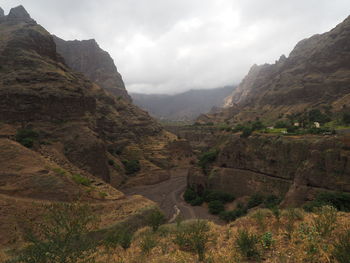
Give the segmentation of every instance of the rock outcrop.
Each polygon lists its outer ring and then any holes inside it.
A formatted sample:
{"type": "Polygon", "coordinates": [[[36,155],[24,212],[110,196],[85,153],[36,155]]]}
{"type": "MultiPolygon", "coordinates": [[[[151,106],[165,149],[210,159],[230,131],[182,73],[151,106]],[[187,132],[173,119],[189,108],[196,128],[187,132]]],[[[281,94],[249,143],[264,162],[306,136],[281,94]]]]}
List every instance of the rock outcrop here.
{"type": "Polygon", "coordinates": [[[121,97],[131,103],[131,98],[128,94],[125,87],[122,77],[118,71],[111,56],[106,51],[102,50],[94,39],[80,41],[76,40],[72,41],[66,41],[55,36],[52,36],[56,44],[57,52],[62,55],[67,65],[74,70],[82,73],[90,80],[117,97],[121,97]]]}
{"type": "Polygon", "coordinates": [[[219,114],[214,114],[209,118],[214,122],[221,122],[228,121],[235,123],[255,120],[257,118],[270,122],[289,114],[298,113],[314,108],[321,109],[325,106],[331,106],[333,112],[343,111],[350,102],[350,16],[346,20],[329,32],[300,41],[288,57],[283,56],[273,65],[266,64],[260,66],[254,65],[239,86],[226,101],[226,108],[219,114]],[[229,109],[234,106],[235,110],[229,109]]]}
{"type": "Polygon", "coordinates": [[[0,6],[0,17],[4,17],[5,16],[4,11],[0,6]]]}
{"type": "Polygon", "coordinates": [[[229,192],[238,197],[255,193],[274,194],[285,197],[284,205],[299,205],[306,201],[312,199],[319,191],[341,191],[350,192],[350,145],[349,137],[320,136],[288,137],[258,135],[243,139],[236,135],[227,135],[226,138],[218,139],[216,147],[220,150],[218,157],[210,172],[206,175],[199,169],[192,170],[189,175],[189,184],[196,187],[218,189],[229,192]]]}

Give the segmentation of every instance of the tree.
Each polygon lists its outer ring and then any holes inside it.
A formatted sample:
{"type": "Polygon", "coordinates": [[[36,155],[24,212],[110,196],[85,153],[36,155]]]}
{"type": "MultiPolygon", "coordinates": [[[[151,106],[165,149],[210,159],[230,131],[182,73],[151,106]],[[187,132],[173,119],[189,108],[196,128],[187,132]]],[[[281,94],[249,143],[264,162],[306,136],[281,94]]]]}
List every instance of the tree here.
{"type": "Polygon", "coordinates": [[[152,228],[152,229],[155,233],[161,225],[165,222],[165,217],[163,213],[160,210],[156,209],[155,211],[154,209],[148,217],[148,223],[152,228]]]}

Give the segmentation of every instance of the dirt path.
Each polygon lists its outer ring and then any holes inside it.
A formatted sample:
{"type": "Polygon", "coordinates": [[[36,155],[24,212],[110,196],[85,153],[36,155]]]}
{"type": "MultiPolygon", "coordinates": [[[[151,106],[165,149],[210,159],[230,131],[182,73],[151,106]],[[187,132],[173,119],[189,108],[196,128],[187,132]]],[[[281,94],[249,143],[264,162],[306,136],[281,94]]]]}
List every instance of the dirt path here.
{"type": "Polygon", "coordinates": [[[139,186],[123,190],[122,191],[127,195],[131,195],[135,194],[142,195],[158,204],[165,214],[169,221],[169,222],[174,221],[177,216],[180,216],[184,219],[197,219],[195,218],[209,219],[214,221],[218,221],[217,217],[213,216],[208,213],[206,208],[202,207],[193,207],[189,205],[184,201],[182,196],[186,188],[187,184],[186,180],[188,169],[186,168],[179,168],[172,170],[172,176],[169,180],[153,185],[143,186],[139,186]]]}

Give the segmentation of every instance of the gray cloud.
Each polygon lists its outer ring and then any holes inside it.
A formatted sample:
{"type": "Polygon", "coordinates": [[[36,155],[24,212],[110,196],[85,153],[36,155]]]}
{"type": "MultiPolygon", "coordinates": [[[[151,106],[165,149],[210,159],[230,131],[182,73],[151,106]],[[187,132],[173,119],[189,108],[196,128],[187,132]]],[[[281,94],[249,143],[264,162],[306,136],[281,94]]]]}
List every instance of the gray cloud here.
{"type": "Polygon", "coordinates": [[[252,64],[273,63],[282,54],[288,55],[298,41],[317,33],[321,33],[329,30],[342,21],[350,14],[350,4],[349,0],[240,0],[73,0],[1,0],[0,5],[8,12],[11,7],[22,4],[35,19],[49,31],[65,39],[82,39],[95,38],[102,48],[108,51],[114,59],[119,70],[123,76],[129,91],[149,93],[175,93],[192,88],[211,88],[240,82],[252,64]]]}

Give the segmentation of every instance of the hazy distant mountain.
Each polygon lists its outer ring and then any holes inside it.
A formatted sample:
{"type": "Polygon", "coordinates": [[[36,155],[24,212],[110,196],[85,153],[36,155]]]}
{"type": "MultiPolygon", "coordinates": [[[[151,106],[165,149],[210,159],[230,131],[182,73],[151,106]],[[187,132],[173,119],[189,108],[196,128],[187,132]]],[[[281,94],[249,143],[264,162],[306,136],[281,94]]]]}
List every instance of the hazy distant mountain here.
{"type": "Polygon", "coordinates": [[[181,121],[182,120],[193,120],[201,114],[210,111],[212,107],[222,106],[224,99],[231,94],[235,88],[234,86],[225,86],[227,87],[213,89],[199,90],[192,90],[182,93],[173,95],[157,94],[144,94],[132,93],[130,94],[135,104],[146,110],[152,115],[157,118],[165,120],[181,121]]]}

